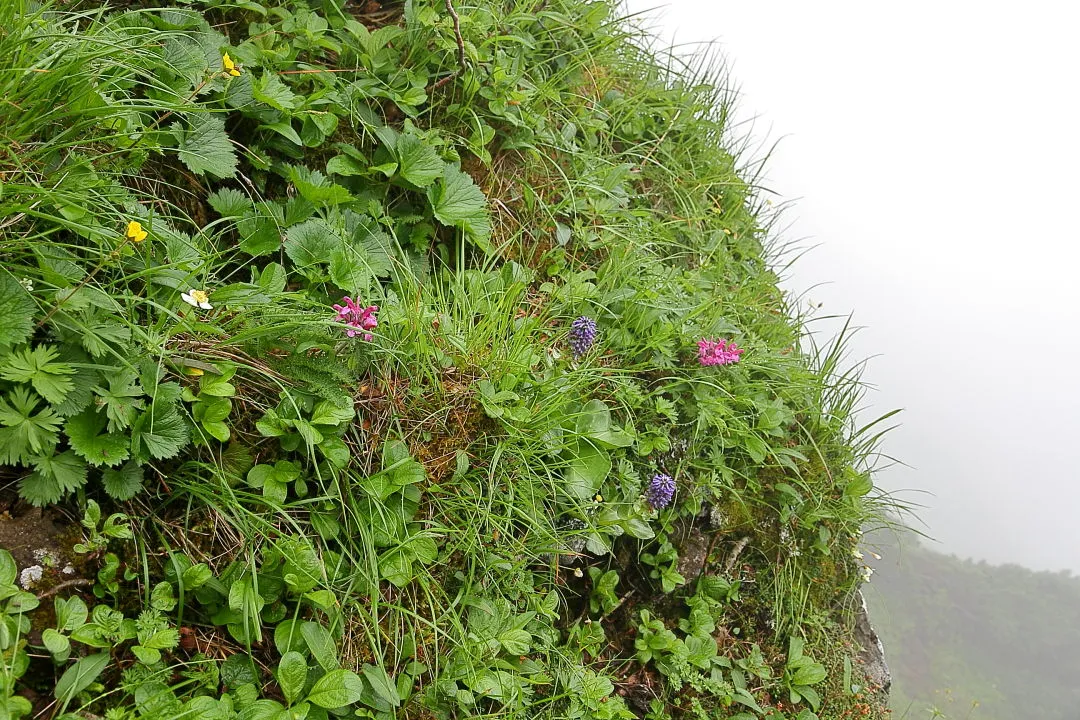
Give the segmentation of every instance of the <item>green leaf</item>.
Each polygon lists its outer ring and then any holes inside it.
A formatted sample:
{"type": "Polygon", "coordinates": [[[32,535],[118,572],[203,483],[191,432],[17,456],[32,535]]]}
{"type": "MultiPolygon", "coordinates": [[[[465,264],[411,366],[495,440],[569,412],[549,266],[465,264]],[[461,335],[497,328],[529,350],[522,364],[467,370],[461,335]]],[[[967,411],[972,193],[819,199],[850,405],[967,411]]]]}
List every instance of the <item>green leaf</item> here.
{"type": "Polygon", "coordinates": [[[298,146],[302,146],[303,142],[300,136],[293,127],[290,120],[286,119],[278,122],[264,124],[259,128],[270,130],[280,135],[288,140],[298,146]]]}
{"type": "Polygon", "coordinates": [[[528,653],[531,646],[532,636],[528,631],[521,629],[509,629],[498,635],[497,639],[506,652],[512,655],[524,655],[528,653]]]}
{"type": "Polygon", "coordinates": [[[287,702],[291,705],[299,698],[307,681],[308,671],[307,662],[299,652],[289,651],[282,655],[278,665],[277,674],[278,683],[287,702]]]}
{"type": "Polygon", "coordinates": [[[69,638],[52,628],[46,628],[42,633],[41,639],[43,644],[53,657],[56,662],[64,662],[69,658],[71,646],[69,638]]]}
{"type": "Polygon", "coordinates": [[[443,175],[444,163],[434,148],[428,145],[420,138],[411,134],[398,135],[395,145],[395,152],[398,162],[398,175],[411,184],[421,188],[425,188],[430,185],[438,178],[443,175]]]}
{"type": "Polygon", "coordinates": [[[342,246],[342,240],[326,222],[320,219],[311,219],[288,228],[286,235],[285,251],[288,256],[300,269],[328,261],[332,252],[342,246]]]}
{"type": "Polygon", "coordinates": [[[69,419],[64,426],[71,448],[88,462],[96,466],[105,465],[112,466],[120,464],[129,457],[129,440],[125,435],[104,432],[106,423],[104,418],[91,408],[69,419]]]}
{"type": "Polygon", "coordinates": [[[10,552],[4,548],[0,548],[0,588],[14,585],[18,572],[18,568],[10,552]]]}
{"type": "Polygon", "coordinates": [[[79,597],[74,595],[69,598],[55,598],[54,604],[57,628],[61,631],[72,631],[85,624],[88,616],[88,609],[84,601],[79,597]]]}
{"type": "Polygon", "coordinates": [[[823,681],[827,677],[827,672],[822,664],[814,662],[802,666],[798,668],[791,678],[791,683],[795,685],[807,686],[816,684],[823,681]]]}
{"type": "Polygon", "coordinates": [[[610,457],[607,452],[587,441],[583,440],[578,443],[577,451],[570,459],[565,475],[566,488],[569,494],[579,499],[586,499],[595,495],[611,470],[612,464],[610,457]]]}
{"type": "Polygon", "coordinates": [[[337,205],[349,202],[354,199],[347,189],[342,186],[332,182],[321,173],[302,166],[289,166],[288,178],[294,185],[301,196],[316,206],[324,206],[337,205]]]}
{"type": "Polygon", "coordinates": [[[90,686],[106,668],[111,658],[108,653],[97,653],[80,659],[67,669],[57,682],[54,691],[55,698],[62,703],[69,703],[81,692],[90,686]]]}
{"type": "Polygon", "coordinates": [[[844,496],[851,498],[857,498],[867,495],[873,488],[873,484],[868,473],[861,473],[853,477],[847,484],[844,489],[844,496]]]}
{"type": "Polygon", "coordinates": [[[485,195],[475,184],[471,177],[451,164],[446,164],[441,182],[428,189],[428,197],[435,217],[443,224],[462,228],[471,239],[484,250],[490,250],[488,242],[491,230],[485,195]]]}
{"type": "Polygon", "coordinates": [[[165,459],[173,457],[191,441],[187,425],[172,403],[159,400],[152,404],[151,408],[140,415],[132,425],[132,447],[138,448],[137,453],[140,458],[148,456],[158,459],[165,459]]]}
{"type": "Polygon", "coordinates": [[[35,413],[39,400],[37,395],[25,387],[17,386],[7,395],[7,400],[0,398],[0,426],[0,464],[19,464],[36,455],[43,455],[51,452],[57,442],[57,433],[63,420],[48,406],[35,413]]]}
{"type": "Polygon", "coordinates": [[[143,467],[129,460],[120,470],[106,469],[102,475],[103,486],[106,492],[115,500],[124,501],[131,499],[143,488],[143,467]]]}
{"type": "Polygon", "coordinates": [[[171,584],[163,581],[156,584],[151,592],[151,607],[155,610],[165,613],[170,612],[175,608],[178,602],[173,592],[171,584]]]}
{"type": "Polygon", "coordinates": [[[253,256],[258,256],[277,251],[281,245],[281,225],[284,221],[283,210],[281,206],[271,201],[263,201],[255,204],[254,210],[246,213],[236,225],[241,238],[239,249],[253,256]]]}
{"type": "Polygon", "coordinates": [[[331,671],[339,667],[336,646],[328,631],[321,625],[315,622],[307,621],[300,626],[300,634],[316,662],[326,671],[331,671]]]}
{"type": "Polygon", "coordinates": [[[286,111],[295,109],[297,105],[297,96],[279,78],[276,74],[267,73],[254,83],[253,90],[254,99],[281,111],[286,111]]]}
{"type": "Polygon", "coordinates": [[[207,114],[191,114],[188,119],[189,127],[185,129],[177,123],[172,125],[172,129],[178,140],[178,154],[182,162],[193,172],[199,175],[209,173],[220,178],[228,178],[234,176],[237,165],[237,158],[232,144],[225,130],[225,120],[223,116],[207,114]]]}
{"type": "Polygon", "coordinates": [[[38,507],[57,502],[66,495],[84,486],[87,482],[88,472],[88,465],[71,450],[67,450],[62,453],[37,457],[33,461],[36,471],[20,480],[20,495],[32,504],[38,507]]]}
{"type": "Polygon", "coordinates": [[[409,556],[401,549],[396,549],[383,554],[379,559],[378,565],[380,577],[397,587],[405,587],[412,579],[412,565],[409,556]]]}
{"type": "Polygon", "coordinates": [[[297,538],[286,538],[279,543],[278,548],[285,560],[282,573],[286,583],[292,591],[302,593],[314,589],[322,579],[324,574],[322,561],[311,542],[305,539],[297,538]]]}
{"type": "Polygon", "coordinates": [[[33,331],[33,316],[37,306],[28,291],[10,273],[0,270],[0,348],[20,344],[28,340],[33,331]]]}
{"type": "Polygon", "coordinates": [[[25,383],[29,382],[37,392],[51,404],[55,405],[61,403],[74,386],[69,376],[75,373],[75,369],[70,364],[55,361],[60,355],[52,346],[39,346],[31,350],[27,348],[12,353],[0,362],[0,377],[13,382],[25,383]]]}
{"type": "Polygon", "coordinates": [[[332,402],[328,400],[320,401],[313,410],[310,422],[316,425],[336,426],[351,421],[355,416],[355,410],[350,398],[343,396],[344,402],[332,402]]]}
{"type": "Polygon", "coordinates": [[[365,163],[358,158],[347,155],[339,155],[332,158],[327,162],[326,171],[328,173],[345,177],[362,175],[366,173],[367,167],[365,163]]]}
{"type": "Polygon", "coordinates": [[[93,390],[100,400],[98,404],[103,404],[109,421],[107,430],[114,432],[125,429],[130,426],[144,406],[142,398],[145,394],[138,383],[137,373],[128,367],[105,375],[109,388],[97,386],[93,390]]]}
{"type": "Polygon", "coordinates": [[[237,653],[228,657],[220,666],[220,680],[222,685],[229,689],[234,689],[246,684],[254,684],[259,683],[259,675],[254,662],[249,655],[242,653],[237,653]]]}
{"type": "Polygon", "coordinates": [[[209,582],[213,579],[213,573],[205,563],[199,563],[186,568],[183,572],[181,578],[182,587],[186,590],[192,590],[201,587],[209,582]]]}
{"type": "Polygon", "coordinates": [[[226,187],[218,190],[207,197],[208,204],[223,217],[240,217],[252,210],[252,202],[245,194],[233,188],[226,187]]]}
{"type": "Polygon", "coordinates": [[[329,672],[317,681],[306,698],[309,703],[328,709],[334,709],[343,707],[359,701],[364,691],[364,684],[360,677],[351,671],[340,669],[329,672]]]}
{"type": "Polygon", "coordinates": [[[363,674],[377,696],[394,708],[400,707],[401,699],[396,686],[384,668],[365,663],[362,667],[363,674]]]}

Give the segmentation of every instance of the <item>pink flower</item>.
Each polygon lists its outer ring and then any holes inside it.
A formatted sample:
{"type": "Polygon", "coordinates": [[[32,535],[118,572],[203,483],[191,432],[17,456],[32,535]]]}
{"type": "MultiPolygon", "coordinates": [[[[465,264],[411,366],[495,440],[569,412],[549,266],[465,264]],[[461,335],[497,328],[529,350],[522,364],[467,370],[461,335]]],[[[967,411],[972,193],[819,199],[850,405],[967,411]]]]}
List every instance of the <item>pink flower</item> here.
{"type": "Polygon", "coordinates": [[[350,327],[346,330],[347,337],[353,337],[362,332],[364,340],[369,341],[373,340],[373,335],[368,331],[377,327],[377,319],[375,315],[379,310],[378,306],[370,306],[362,308],[352,299],[346,295],[343,299],[344,306],[335,304],[333,308],[337,313],[337,320],[344,322],[350,327]]]}
{"type": "Polygon", "coordinates": [[[702,366],[726,365],[738,362],[744,349],[738,348],[735,343],[722,340],[701,339],[698,343],[699,351],[699,361],[702,366]]]}

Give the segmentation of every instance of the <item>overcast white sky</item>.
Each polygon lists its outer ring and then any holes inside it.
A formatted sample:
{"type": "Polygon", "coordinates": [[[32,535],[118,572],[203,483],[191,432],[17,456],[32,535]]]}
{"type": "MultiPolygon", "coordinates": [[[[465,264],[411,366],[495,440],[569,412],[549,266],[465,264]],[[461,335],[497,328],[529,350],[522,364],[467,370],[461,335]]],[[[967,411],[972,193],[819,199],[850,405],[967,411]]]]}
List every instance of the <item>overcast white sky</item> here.
{"type": "Polygon", "coordinates": [[[1080,339],[1080,236],[1076,217],[1080,202],[1079,3],[1046,0],[1022,3],[911,0],[901,3],[698,0],[627,0],[630,12],[647,11],[646,24],[677,45],[717,40],[741,91],[740,118],[755,118],[755,136],[781,141],[768,167],[767,184],[785,200],[796,199],[784,237],[819,247],[797,262],[787,287],[801,289],[828,282],[808,294],[828,313],[853,313],[860,326],[854,350],[874,358],[865,377],[879,388],[871,397],[875,410],[904,407],[902,427],[887,440],[885,449],[914,467],[889,470],[877,479],[885,488],[925,488],[934,496],[906,496],[930,506],[920,513],[943,550],[999,562],[1016,562],[1038,568],[1080,570],[1080,339]]]}

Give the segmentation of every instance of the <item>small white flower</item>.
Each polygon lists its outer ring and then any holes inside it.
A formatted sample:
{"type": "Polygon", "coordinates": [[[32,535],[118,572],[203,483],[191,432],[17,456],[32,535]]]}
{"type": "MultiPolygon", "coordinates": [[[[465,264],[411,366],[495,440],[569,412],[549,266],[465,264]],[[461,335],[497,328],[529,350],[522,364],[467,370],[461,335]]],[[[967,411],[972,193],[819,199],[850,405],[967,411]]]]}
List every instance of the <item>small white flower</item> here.
{"type": "Polygon", "coordinates": [[[181,298],[188,304],[192,306],[207,310],[214,308],[209,301],[209,293],[203,290],[190,289],[189,292],[181,294],[181,298]]]}
{"type": "Polygon", "coordinates": [[[19,279],[19,281],[28,292],[32,292],[34,288],[33,282],[30,278],[24,277],[19,279]]]}
{"type": "Polygon", "coordinates": [[[874,572],[873,568],[869,566],[863,566],[862,571],[862,576],[863,582],[869,582],[874,572]]]}
{"type": "Polygon", "coordinates": [[[29,589],[43,577],[43,568],[39,565],[35,565],[24,568],[19,575],[19,584],[25,589],[29,589]]]}
{"type": "Polygon", "coordinates": [[[853,557],[859,560],[861,560],[864,558],[864,554],[860,551],[858,549],[854,549],[852,552],[853,557]]]}

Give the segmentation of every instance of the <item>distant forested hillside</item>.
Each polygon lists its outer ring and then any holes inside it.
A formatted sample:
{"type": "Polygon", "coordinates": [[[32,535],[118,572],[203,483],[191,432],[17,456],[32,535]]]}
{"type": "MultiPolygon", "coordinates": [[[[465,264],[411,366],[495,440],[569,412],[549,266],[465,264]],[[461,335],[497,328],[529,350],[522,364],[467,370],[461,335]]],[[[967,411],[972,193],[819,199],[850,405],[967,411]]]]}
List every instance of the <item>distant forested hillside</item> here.
{"type": "Polygon", "coordinates": [[[873,582],[865,591],[873,621],[883,641],[894,680],[892,705],[898,718],[936,717],[934,708],[950,719],[1007,720],[1034,718],[1041,720],[1075,720],[1080,714],[1080,579],[1068,573],[1037,572],[1015,565],[994,566],[933,552],[908,534],[899,540],[893,535],[878,534],[868,545],[884,557],[875,563],[873,582]]]}

